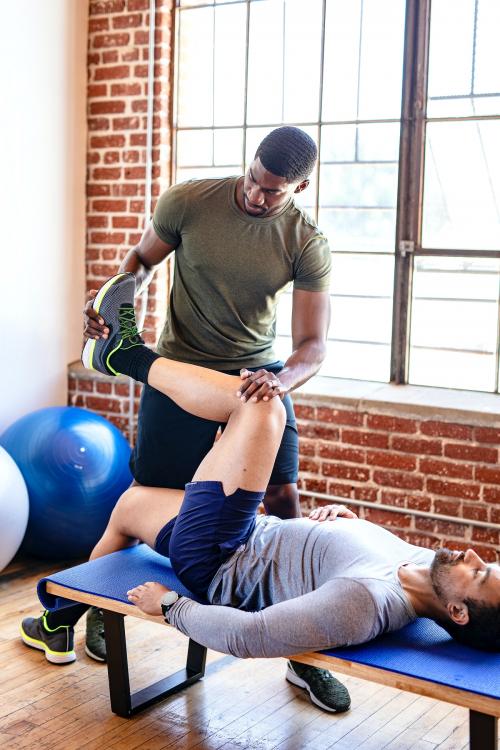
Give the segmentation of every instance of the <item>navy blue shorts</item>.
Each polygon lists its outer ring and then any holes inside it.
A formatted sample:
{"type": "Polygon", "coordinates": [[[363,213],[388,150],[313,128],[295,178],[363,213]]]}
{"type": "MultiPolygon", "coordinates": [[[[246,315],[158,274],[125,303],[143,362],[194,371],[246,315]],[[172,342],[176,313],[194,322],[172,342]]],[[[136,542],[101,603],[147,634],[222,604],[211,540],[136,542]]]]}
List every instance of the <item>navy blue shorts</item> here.
{"type": "MultiPolygon", "coordinates": [[[[130,466],[133,477],[140,484],[146,486],[182,489],[190,482],[201,462],[213,445],[220,423],[197,417],[180,408],[175,402],[155,389],[145,385],[143,389],[138,420],[138,431],[136,443],[131,457],[130,466]]],[[[269,484],[280,485],[297,482],[298,472],[298,435],[292,400],[288,394],[283,401],[287,416],[286,425],[269,484]]],[[[279,372],[283,366],[283,362],[276,362],[264,368],[272,372],[279,372]]],[[[239,375],[239,369],[226,374],[239,375]]]]}
{"type": "Polygon", "coordinates": [[[174,571],[183,584],[193,593],[205,599],[208,588],[217,570],[233,553],[238,547],[246,542],[255,528],[257,508],[264,496],[264,492],[255,492],[239,489],[229,496],[224,495],[222,483],[217,481],[200,481],[187,483],[183,502],[178,516],[170,521],[160,530],[155,543],[155,551],[162,555],[169,557],[174,571]]]}

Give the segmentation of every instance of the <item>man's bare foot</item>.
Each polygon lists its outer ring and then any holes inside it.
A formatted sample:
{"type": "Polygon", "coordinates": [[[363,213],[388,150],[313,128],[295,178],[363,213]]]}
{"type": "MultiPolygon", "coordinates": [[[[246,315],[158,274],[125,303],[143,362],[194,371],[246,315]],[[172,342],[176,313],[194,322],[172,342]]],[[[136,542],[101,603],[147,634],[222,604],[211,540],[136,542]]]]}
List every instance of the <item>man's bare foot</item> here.
{"type": "Polygon", "coordinates": [[[161,600],[163,596],[169,589],[160,583],[154,582],[147,582],[127,591],[127,598],[140,609],[144,613],[152,615],[162,615],[161,604],[161,600]]]}

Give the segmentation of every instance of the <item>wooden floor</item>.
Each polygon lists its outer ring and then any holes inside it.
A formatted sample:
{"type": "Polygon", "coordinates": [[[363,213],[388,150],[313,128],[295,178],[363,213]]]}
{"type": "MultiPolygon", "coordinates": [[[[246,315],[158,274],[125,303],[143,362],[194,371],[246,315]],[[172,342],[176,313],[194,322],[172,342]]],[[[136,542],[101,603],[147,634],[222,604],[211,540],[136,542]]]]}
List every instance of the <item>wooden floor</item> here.
{"type": "MultiPolygon", "coordinates": [[[[109,710],[106,668],[85,656],[83,645],[83,621],[77,628],[76,648],[78,659],[74,664],[59,666],[48,664],[42,652],[25,647],[17,636],[20,618],[40,612],[35,590],[37,580],[45,574],[65,565],[23,560],[12,564],[0,576],[0,750],[23,748],[30,750],[157,750],[168,749],[227,750],[243,749],[320,750],[333,747],[337,750],[434,750],[456,750],[468,747],[468,712],[464,709],[351,678],[345,678],[352,697],[352,710],[339,716],[324,713],[311,705],[304,691],[293,687],[284,680],[285,660],[240,660],[210,651],[206,676],[203,680],[132,719],[117,718],[109,710]]],[[[186,638],[173,629],[131,618],[127,625],[132,688],[137,689],[185,665],[186,638]]]]}

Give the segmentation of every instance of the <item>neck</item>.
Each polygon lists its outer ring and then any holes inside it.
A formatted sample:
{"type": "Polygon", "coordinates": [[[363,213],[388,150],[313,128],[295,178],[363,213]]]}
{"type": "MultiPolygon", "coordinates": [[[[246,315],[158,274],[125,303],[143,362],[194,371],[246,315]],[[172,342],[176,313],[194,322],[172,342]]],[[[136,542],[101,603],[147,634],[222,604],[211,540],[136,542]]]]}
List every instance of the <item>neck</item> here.
{"type": "Polygon", "coordinates": [[[421,617],[425,617],[443,619],[447,619],[448,615],[446,608],[440,601],[435,593],[431,580],[429,567],[425,566],[421,566],[410,564],[399,567],[398,574],[399,580],[403,588],[417,615],[421,617]]]}

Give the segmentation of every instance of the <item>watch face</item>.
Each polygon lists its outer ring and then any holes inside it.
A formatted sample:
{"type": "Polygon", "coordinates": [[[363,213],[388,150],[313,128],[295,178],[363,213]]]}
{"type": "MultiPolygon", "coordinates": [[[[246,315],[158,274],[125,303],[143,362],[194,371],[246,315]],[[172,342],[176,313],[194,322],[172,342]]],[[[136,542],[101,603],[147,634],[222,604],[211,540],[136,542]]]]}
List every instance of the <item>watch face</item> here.
{"type": "Polygon", "coordinates": [[[177,600],[179,597],[176,591],[167,591],[163,596],[161,601],[161,605],[162,604],[166,606],[170,606],[174,604],[177,600]]]}

